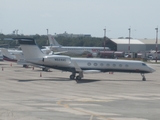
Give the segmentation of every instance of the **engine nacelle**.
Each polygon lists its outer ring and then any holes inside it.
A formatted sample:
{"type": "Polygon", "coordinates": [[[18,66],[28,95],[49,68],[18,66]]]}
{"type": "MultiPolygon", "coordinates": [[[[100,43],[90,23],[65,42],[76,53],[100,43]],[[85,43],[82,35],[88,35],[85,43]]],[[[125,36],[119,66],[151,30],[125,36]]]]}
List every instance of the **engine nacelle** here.
{"type": "Polygon", "coordinates": [[[43,63],[47,65],[60,66],[69,66],[71,62],[71,60],[69,56],[64,56],[60,55],[62,56],[57,55],[54,55],[50,56],[46,56],[42,59],[43,63]]]}

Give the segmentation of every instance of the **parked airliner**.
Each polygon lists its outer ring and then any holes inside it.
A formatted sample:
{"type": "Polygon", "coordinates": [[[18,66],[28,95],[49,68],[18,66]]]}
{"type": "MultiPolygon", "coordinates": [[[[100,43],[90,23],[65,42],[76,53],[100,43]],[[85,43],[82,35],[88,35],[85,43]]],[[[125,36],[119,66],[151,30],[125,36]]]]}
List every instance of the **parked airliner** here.
{"type": "Polygon", "coordinates": [[[83,78],[83,73],[94,72],[121,72],[136,73],[140,73],[142,76],[142,80],[145,81],[146,79],[144,75],[146,73],[151,73],[155,71],[155,70],[143,62],[141,61],[122,60],[114,59],[110,59],[90,58],[73,58],[68,56],[60,55],[47,55],[42,52],[37,45],[34,39],[32,38],[12,38],[14,39],[18,39],[20,45],[24,54],[25,58],[26,61],[32,63],[32,64],[41,65],[49,68],[58,69],[60,70],[72,72],[71,76],[70,74],[70,79],[76,79],[77,82],[83,78]],[[76,76],[77,72],[79,74],[76,76]]]}
{"type": "MultiPolygon", "coordinates": [[[[76,55],[80,55],[85,54],[89,55],[90,54],[94,57],[96,57],[99,52],[100,51],[104,51],[104,47],[86,47],[72,46],[63,46],[58,43],[55,39],[54,36],[53,36],[49,34],[48,37],[51,47],[51,50],[56,51],[68,51],[64,54],[71,55],[71,54],[76,55]]],[[[107,47],[105,47],[105,50],[111,50],[107,47]]]]}

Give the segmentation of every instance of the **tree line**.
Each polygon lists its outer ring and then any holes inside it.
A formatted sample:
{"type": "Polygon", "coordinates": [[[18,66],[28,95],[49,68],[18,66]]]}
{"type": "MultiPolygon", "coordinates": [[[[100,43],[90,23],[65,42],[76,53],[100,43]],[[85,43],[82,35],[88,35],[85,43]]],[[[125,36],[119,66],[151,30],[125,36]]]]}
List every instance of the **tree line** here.
{"type": "MultiPolygon", "coordinates": [[[[104,43],[104,38],[88,37],[70,37],[58,36],[53,37],[56,39],[59,44],[66,46],[84,46],[93,47],[91,46],[103,47],[104,43]]],[[[16,48],[18,45],[19,47],[19,45],[18,41],[14,40],[15,41],[8,40],[4,40],[4,38],[8,38],[21,37],[26,37],[33,38],[37,41],[36,42],[40,48],[43,46],[48,46],[49,44],[47,35],[37,35],[39,34],[26,36],[22,35],[8,35],[0,34],[0,47],[16,48]]]]}

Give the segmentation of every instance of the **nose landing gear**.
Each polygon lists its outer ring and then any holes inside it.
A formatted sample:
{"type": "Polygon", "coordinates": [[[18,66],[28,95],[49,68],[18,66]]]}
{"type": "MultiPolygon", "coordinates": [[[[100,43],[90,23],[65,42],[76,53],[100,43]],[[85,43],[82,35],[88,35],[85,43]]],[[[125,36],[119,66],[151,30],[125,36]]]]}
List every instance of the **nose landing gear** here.
{"type": "Polygon", "coordinates": [[[146,81],[146,79],[144,73],[141,73],[142,79],[142,81],[146,81]]]}

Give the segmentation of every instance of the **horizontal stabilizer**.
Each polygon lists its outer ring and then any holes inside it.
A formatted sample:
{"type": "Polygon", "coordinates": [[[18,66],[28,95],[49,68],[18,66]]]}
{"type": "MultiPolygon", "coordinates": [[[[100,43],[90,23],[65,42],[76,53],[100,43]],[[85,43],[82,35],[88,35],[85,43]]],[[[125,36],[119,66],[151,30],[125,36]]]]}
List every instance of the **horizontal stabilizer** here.
{"type": "Polygon", "coordinates": [[[63,54],[63,53],[67,53],[69,51],[62,51],[60,52],[52,52],[56,55],[63,54]]]}

